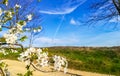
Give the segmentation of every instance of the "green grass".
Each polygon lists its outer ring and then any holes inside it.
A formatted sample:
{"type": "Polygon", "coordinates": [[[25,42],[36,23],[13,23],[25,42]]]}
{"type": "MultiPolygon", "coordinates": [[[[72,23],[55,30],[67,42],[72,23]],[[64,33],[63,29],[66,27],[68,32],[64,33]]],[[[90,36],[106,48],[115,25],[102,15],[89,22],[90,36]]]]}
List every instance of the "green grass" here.
{"type": "Polygon", "coordinates": [[[69,62],[69,68],[71,68],[79,70],[89,71],[101,73],[112,74],[116,75],[120,75],[120,52],[114,49],[99,48],[87,50],[85,49],[79,50],[81,49],[72,48],[74,49],[68,48],[49,48],[50,55],[51,54],[55,54],[63,56],[67,58],[69,62]]]}
{"type": "MultiPolygon", "coordinates": [[[[55,47],[51,48],[47,48],[49,49],[48,51],[50,56],[53,55],[58,55],[66,57],[69,63],[69,68],[80,70],[88,71],[93,72],[103,73],[108,74],[113,74],[117,76],[119,76],[120,74],[120,53],[119,49],[120,49],[119,47],[113,48],[89,48],[91,49],[83,48],[82,49],[80,48],[64,47],[65,48],[61,47],[55,47]]],[[[12,53],[9,55],[5,56],[2,54],[0,54],[0,58],[5,59],[3,58],[8,59],[17,59],[17,58],[19,55],[19,53],[12,53]]]]}

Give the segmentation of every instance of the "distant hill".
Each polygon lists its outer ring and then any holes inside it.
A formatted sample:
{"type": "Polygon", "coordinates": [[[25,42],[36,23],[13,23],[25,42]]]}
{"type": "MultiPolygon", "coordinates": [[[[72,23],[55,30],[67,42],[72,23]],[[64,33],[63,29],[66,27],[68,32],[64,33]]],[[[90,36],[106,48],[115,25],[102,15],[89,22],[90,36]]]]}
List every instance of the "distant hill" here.
{"type": "Polygon", "coordinates": [[[74,69],[88,71],[103,73],[109,74],[113,74],[117,76],[120,76],[120,46],[110,47],[70,47],[59,46],[55,47],[49,47],[48,50],[49,54],[52,55],[58,55],[66,57],[68,61],[69,65],[68,67],[74,69]]]}
{"type": "Polygon", "coordinates": [[[50,49],[69,49],[75,51],[73,50],[84,51],[89,51],[102,50],[109,50],[116,51],[120,51],[120,46],[106,47],[84,47],[70,46],[56,46],[52,47],[47,47],[50,49]]]}

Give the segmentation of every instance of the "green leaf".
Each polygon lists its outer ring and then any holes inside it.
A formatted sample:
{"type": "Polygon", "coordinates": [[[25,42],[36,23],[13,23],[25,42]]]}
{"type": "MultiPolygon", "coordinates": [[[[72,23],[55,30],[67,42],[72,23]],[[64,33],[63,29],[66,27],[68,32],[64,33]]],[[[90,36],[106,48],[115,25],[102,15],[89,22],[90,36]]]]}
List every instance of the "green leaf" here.
{"type": "Polygon", "coordinates": [[[18,72],[17,76],[23,76],[23,74],[19,73],[18,72]]]}
{"type": "Polygon", "coordinates": [[[3,0],[3,4],[9,3],[8,2],[8,0],[3,0]]]}
{"type": "Polygon", "coordinates": [[[6,42],[5,38],[4,37],[0,37],[0,42],[6,42]]]}
{"type": "Polygon", "coordinates": [[[28,70],[25,74],[24,76],[33,76],[32,71],[28,70]]]}
{"type": "Polygon", "coordinates": [[[0,31],[2,31],[2,28],[0,28],[0,31]]]}
{"type": "Polygon", "coordinates": [[[24,36],[19,39],[22,43],[24,41],[29,37],[26,36],[24,36]]]}
{"type": "Polygon", "coordinates": [[[18,22],[18,24],[23,25],[25,24],[25,21],[22,20],[18,22]]]}

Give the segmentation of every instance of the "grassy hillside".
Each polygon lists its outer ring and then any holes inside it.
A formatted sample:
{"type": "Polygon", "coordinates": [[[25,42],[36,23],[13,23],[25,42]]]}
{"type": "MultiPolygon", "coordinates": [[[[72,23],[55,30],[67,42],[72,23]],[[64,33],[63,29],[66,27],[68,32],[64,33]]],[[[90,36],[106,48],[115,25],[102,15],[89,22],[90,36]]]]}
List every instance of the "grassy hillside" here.
{"type": "MultiPolygon", "coordinates": [[[[50,47],[48,51],[50,55],[54,55],[54,54],[63,56],[67,58],[69,62],[69,68],[80,70],[95,72],[101,73],[112,74],[119,76],[120,74],[120,47],[100,47],[102,48],[94,47],[95,48],[91,47],[50,47]]],[[[20,55],[18,55],[19,53],[14,54],[10,53],[13,55],[9,55],[5,56],[2,54],[0,54],[0,58],[15,59],[16,59],[16,57],[20,55]]]]}
{"type": "Polygon", "coordinates": [[[114,74],[119,76],[120,74],[120,47],[110,47],[112,48],[104,47],[99,48],[85,47],[80,48],[78,47],[51,47],[53,48],[49,48],[50,55],[51,54],[55,54],[63,56],[67,58],[69,62],[69,68],[71,68],[75,69],[88,71],[97,72],[101,73],[114,74]]]}

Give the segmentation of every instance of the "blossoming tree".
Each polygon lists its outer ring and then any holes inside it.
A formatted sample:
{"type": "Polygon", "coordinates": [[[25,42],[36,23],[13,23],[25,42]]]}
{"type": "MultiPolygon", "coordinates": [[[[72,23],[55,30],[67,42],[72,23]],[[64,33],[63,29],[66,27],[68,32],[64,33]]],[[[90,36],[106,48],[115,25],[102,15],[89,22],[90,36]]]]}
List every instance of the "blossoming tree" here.
{"type": "MultiPolygon", "coordinates": [[[[25,28],[27,23],[29,23],[32,19],[34,15],[33,14],[29,14],[24,18],[15,20],[17,17],[18,12],[22,7],[21,5],[17,4],[15,4],[13,8],[7,9],[4,8],[7,7],[9,5],[9,1],[7,0],[3,0],[1,3],[3,7],[0,7],[0,31],[6,31],[6,33],[2,36],[4,37],[2,37],[4,41],[0,42],[0,47],[3,49],[0,49],[0,53],[1,52],[5,55],[10,53],[6,51],[3,47],[6,47],[10,49],[9,51],[16,52],[18,51],[13,49],[16,48],[19,46],[20,46],[21,50],[20,58],[19,56],[18,59],[19,60],[25,63],[26,64],[26,68],[27,72],[25,75],[19,74],[17,75],[22,76],[32,76],[32,71],[30,71],[30,68],[31,66],[35,68],[36,70],[44,72],[47,72],[60,71],[63,67],[64,69],[65,74],[67,72],[67,68],[68,64],[65,58],[56,55],[52,57],[49,57],[48,52],[46,52],[40,48],[35,48],[30,45],[30,47],[26,49],[24,49],[24,47],[21,43],[27,39],[28,37],[24,34],[26,31],[29,32],[40,32],[42,29],[40,27],[36,27],[31,29],[29,28],[25,28]],[[54,67],[53,66],[54,70],[47,71],[39,69],[42,67],[49,66],[51,63],[51,59],[52,59],[54,67]]],[[[10,76],[10,74],[4,62],[3,63],[1,59],[0,61],[0,72],[2,76],[10,76]]],[[[29,37],[31,37],[30,35],[29,37]]]]}

